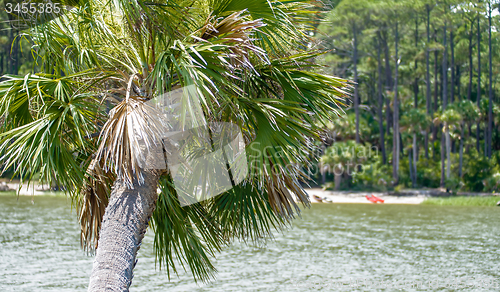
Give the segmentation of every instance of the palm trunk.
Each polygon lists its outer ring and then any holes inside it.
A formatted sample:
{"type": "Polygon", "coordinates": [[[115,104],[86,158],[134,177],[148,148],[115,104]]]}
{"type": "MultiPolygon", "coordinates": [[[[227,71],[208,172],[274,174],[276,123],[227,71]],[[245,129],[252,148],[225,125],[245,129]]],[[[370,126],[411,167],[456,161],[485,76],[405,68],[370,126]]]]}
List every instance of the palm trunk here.
{"type": "Polygon", "coordinates": [[[103,219],[95,258],[88,291],[128,291],[132,282],[133,272],[136,262],[136,256],[147,228],[157,200],[157,187],[159,176],[151,171],[143,171],[144,183],[140,184],[134,181],[133,189],[129,188],[122,180],[116,180],[103,219]]]}

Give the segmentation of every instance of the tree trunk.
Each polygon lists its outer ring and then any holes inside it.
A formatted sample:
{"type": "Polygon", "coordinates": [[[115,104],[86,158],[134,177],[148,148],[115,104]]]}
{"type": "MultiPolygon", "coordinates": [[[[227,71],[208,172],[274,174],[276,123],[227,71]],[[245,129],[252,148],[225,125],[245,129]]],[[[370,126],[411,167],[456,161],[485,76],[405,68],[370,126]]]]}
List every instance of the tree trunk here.
{"type": "MultiPolygon", "coordinates": [[[[385,68],[386,75],[385,78],[385,83],[387,91],[392,89],[392,72],[390,66],[390,55],[389,48],[387,42],[387,34],[385,30],[384,29],[383,33],[377,32],[378,37],[381,41],[384,48],[385,68]]],[[[390,134],[391,120],[391,113],[390,100],[388,97],[386,100],[386,125],[387,129],[386,131],[388,135],[390,134]]]]}
{"type": "Polygon", "coordinates": [[[493,99],[492,82],[492,74],[493,76],[492,67],[492,54],[491,35],[492,19],[491,12],[492,14],[491,6],[491,2],[489,5],[489,13],[488,17],[489,25],[488,29],[489,35],[488,45],[489,49],[489,99],[488,116],[487,137],[487,141],[484,142],[487,144],[487,149],[486,153],[487,157],[491,158],[492,154],[492,125],[493,121],[492,110],[493,99]]]}
{"type": "Polygon", "coordinates": [[[394,111],[393,120],[393,175],[394,185],[397,185],[399,182],[399,175],[398,177],[399,169],[399,116],[398,93],[398,69],[399,65],[398,58],[398,22],[396,22],[395,27],[395,71],[394,100],[393,104],[394,108],[393,113],[394,111]]]}
{"type": "MultiPolygon", "coordinates": [[[[414,70],[415,77],[414,80],[414,107],[417,108],[418,108],[418,95],[419,91],[418,82],[418,72],[417,74],[418,67],[418,63],[417,59],[415,59],[414,70]]],[[[415,23],[415,48],[418,48],[418,18],[417,16],[415,23]]]]}
{"type": "Polygon", "coordinates": [[[386,85],[389,90],[392,89],[393,84],[392,71],[390,65],[390,53],[388,43],[388,39],[386,30],[384,30],[382,34],[384,37],[382,38],[384,49],[385,64],[386,78],[386,85]]]}
{"type": "Polygon", "coordinates": [[[472,49],[473,51],[472,36],[472,22],[471,20],[471,25],[469,33],[469,81],[467,95],[468,100],[471,100],[471,96],[472,92],[471,93],[472,88],[473,70],[473,58],[472,53],[473,55],[472,49]]]}
{"type": "Polygon", "coordinates": [[[334,184],[335,184],[334,188],[335,190],[339,190],[341,185],[343,172],[343,168],[341,167],[335,166],[334,169],[334,184]]]}
{"type": "Polygon", "coordinates": [[[414,173],[413,182],[413,187],[416,187],[417,183],[417,158],[418,154],[417,149],[417,137],[416,132],[413,136],[413,150],[412,148],[413,156],[413,175],[414,173]]]}
{"type": "MultiPolygon", "coordinates": [[[[447,58],[447,25],[445,20],[443,34],[443,49],[444,47],[443,54],[442,74],[443,80],[442,84],[443,92],[443,109],[446,110],[448,103],[447,87],[448,83],[447,78],[448,71],[447,58]]],[[[447,162],[446,171],[446,178],[449,179],[450,177],[451,160],[450,155],[451,145],[450,140],[450,136],[448,126],[445,131],[446,153],[447,162]]]]}
{"type": "Polygon", "coordinates": [[[449,179],[451,174],[451,139],[449,131],[449,129],[446,129],[446,138],[445,136],[446,142],[446,147],[447,163],[446,174],[446,178],[449,179]]]}
{"type": "Polygon", "coordinates": [[[354,83],[355,81],[354,90],[354,99],[355,117],[356,121],[355,122],[355,140],[358,145],[360,143],[359,130],[359,106],[358,85],[358,79],[357,64],[358,60],[357,41],[357,32],[356,25],[354,22],[353,26],[354,46],[354,56],[353,60],[354,66],[354,83]]]}
{"type": "Polygon", "coordinates": [[[451,60],[451,79],[450,98],[450,102],[453,103],[455,99],[455,92],[456,78],[455,69],[454,50],[454,35],[452,30],[450,33],[450,40],[451,60]]]}
{"type": "Polygon", "coordinates": [[[378,96],[379,104],[378,111],[379,123],[380,141],[382,156],[382,161],[385,165],[387,161],[385,147],[385,139],[384,135],[383,118],[382,109],[384,105],[384,100],[382,92],[381,69],[381,62],[380,45],[377,45],[377,58],[378,64],[377,62],[378,70],[378,96]]]}
{"type": "Polygon", "coordinates": [[[320,163],[320,165],[321,183],[324,186],[326,183],[326,172],[324,168],[324,165],[320,163]]]}
{"type": "MultiPolygon", "coordinates": [[[[480,57],[481,59],[480,46],[481,37],[480,32],[480,22],[479,24],[480,18],[478,14],[477,21],[477,50],[478,74],[477,95],[477,106],[480,107],[481,89],[481,62],[480,57]]],[[[480,148],[480,124],[478,120],[476,126],[476,147],[479,154],[480,148]]]]}
{"type": "Polygon", "coordinates": [[[445,135],[441,134],[441,149],[440,153],[441,159],[441,176],[440,185],[441,187],[445,187],[445,140],[444,142],[445,135]]]}
{"type": "Polygon", "coordinates": [[[462,178],[462,173],[463,157],[463,153],[464,139],[465,139],[464,135],[465,131],[465,124],[466,123],[462,122],[461,127],[461,134],[459,150],[459,178],[462,178]]]}
{"type": "Polygon", "coordinates": [[[409,172],[412,183],[412,187],[415,187],[414,177],[413,170],[412,159],[411,150],[408,150],[408,156],[409,168],[409,172]]]}
{"type": "MultiPolygon", "coordinates": [[[[433,112],[437,112],[438,106],[438,53],[436,49],[434,52],[435,65],[434,63],[434,97],[433,112]]],[[[437,127],[433,125],[432,142],[434,144],[437,138],[437,127]]],[[[438,35],[436,30],[435,30],[435,35],[438,35]]],[[[435,37],[435,41],[436,40],[436,36],[435,37]]]]}
{"type": "MultiPolygon", "coordinates": [[[[427,34],[427,42],[425,54],[426,62],[426,104],[427,114],[432,117],[431,108],[431,89],[430,78],[429,59],[429,55],[430,33],[430,9],[428,4],[426,4],[427,18],[427,28],[426,26],[427,34]]],[[[426,128],[425,135],[425,156],[428,160],[429,156],[429,154],[428,147],[429,149],[428,140],[428,133],[426,128]]]]}
{"type": "MultiPolygon", "coordinates": [[[[416,166],[418,153],[417,142],[417,133],[413,133],[413,147],[412,151],[413,155],[413,178],[412,183],[413,187],[416,187],[416,177],[417,179],[416,172],[416,166]]],[[[418,95],[419,91],[418,82],[418,76],[417,72],[418,66],[418,62],[419,61],[415,60],[414,71],[415,69],[414,91],[414,108],[418,110],[418,95]]],[[[416,17],[415,26],[415,47],[418,48],[418,17],[416,17]]]]}
{"type": "Polygon", "coordinates": [[[144,183],[141,185],[134,180],[133,189],[129,188],[122,180],[116,180],[103,218],[102,225],[88,291],[128,291],[132,281],[134,268],[136,263],[136,256],[147,228],[149,220],[155,207],[157,196],[157,188],[159,177],[154,171],[143,171],[144,183]]]}

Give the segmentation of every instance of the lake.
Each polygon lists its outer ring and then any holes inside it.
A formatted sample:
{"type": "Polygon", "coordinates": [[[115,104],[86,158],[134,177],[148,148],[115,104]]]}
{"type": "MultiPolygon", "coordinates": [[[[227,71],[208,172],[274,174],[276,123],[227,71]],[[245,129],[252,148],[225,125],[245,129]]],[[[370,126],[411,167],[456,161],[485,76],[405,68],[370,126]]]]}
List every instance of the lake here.
{"type": "MultiPolygon", "coordinates": [[[[156,269],[152,243],[152,234],[148,232],[140,250],[131,291],[457,291],[495,291],[500,289],[500,207],[459,207],[415,205],[314,204],[311,209],[306,209],[289,230],[275,234],[275,239],[262,246],[235,243],[219,254],[215,263],[218,270],[217,279],[210,283],[197,285],[189,274],[180,269],[180,275],[168,280],[166,272],[156,269]]],[[[81,250],[79,244],[79,228],[74,210],[71,210],[70,201],[63,197],[37,196],[32,204],[32,197],[0,195],[0,291],[86,291],[93,260],[81,250]]]]}

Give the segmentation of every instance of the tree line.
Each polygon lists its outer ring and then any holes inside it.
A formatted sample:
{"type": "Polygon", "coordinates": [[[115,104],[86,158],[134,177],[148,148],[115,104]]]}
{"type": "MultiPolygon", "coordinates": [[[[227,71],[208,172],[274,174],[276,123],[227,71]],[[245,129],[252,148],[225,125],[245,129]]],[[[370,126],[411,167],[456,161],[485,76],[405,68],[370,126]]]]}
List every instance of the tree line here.
{"type": "MultiPolygon", "coordinates": [[[[499,184],[498,155],[500,149],[498,92],[500,61],[498,51],[499,3],[492,1],[464,1],[344,0],[332,4],[332,9],[319,26],[316,35],[322,45],[330,51],[321,59],[333,75],[349,78],[354,81],[352,104],[348,105],[347,115],[352,117],[350,126],[356,130],[350,135],[336,135],[335,144],[344,143],[350,139],[361,145],[372,144],[380,149],[380,161],[373,161],[381,177],[385,177],[389,185],[428,186],[476,190],[496,190],[499,184]]],[[[332,123],[329,130],[336,133],[346,124],[332,123]]],[[[341,160],[324,157],[323,161],[334,164],[341,160]]],[[[358,171],[358,178],[363,176],[358,171]]]]}

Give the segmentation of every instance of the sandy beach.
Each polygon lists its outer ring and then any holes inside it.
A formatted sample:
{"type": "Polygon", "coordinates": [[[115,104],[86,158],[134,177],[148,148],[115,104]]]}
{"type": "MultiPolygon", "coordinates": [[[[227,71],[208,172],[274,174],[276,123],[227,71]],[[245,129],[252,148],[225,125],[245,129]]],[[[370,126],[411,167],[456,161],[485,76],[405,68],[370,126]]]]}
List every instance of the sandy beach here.
{"type": "Polygon", "coordinates": [[[21,195],[27,195],[31,196],[46,195],[55,194],[55,192],[51,192],[49,186],[40,184],[38,182],[34,182],[29,185],[24,185],[19,190],[19,183],[17,182],[8,182],[2,181],[4,182],[0,182],[0,190],[3,191],[16,192],[16,194],[21,195]]]}
{"type": "Polygon", "coordinates": [[[322,203],[312,197],[317,196],[321,198],[325,198],[332,201],[330,203],[361,203],[374,204],[368,200],[367,201],[366,195],[374,194],[374,195],[383,199],[385,204],[419,204],[423,202],[429,196],[425,194],[419,194],[415,193],[414,195],[406,196],[398,196],[387,193],[358,192],[338,191],[325,191],[321,189],[306,189],[307,192],[312,203],[322,203]]]}

